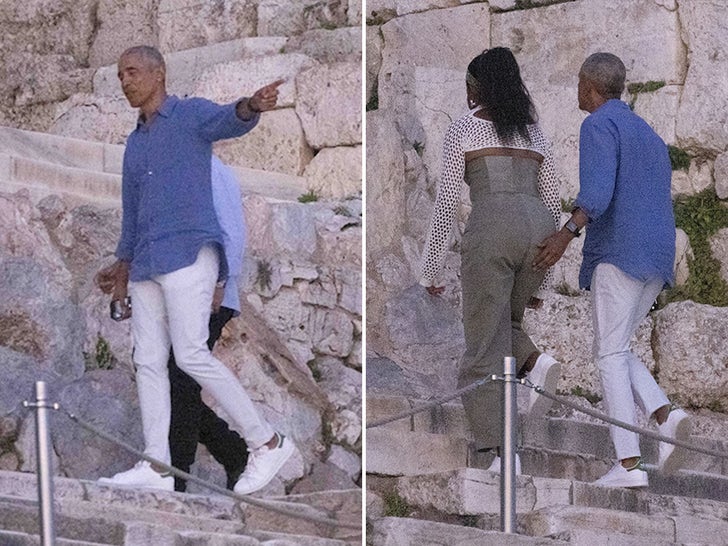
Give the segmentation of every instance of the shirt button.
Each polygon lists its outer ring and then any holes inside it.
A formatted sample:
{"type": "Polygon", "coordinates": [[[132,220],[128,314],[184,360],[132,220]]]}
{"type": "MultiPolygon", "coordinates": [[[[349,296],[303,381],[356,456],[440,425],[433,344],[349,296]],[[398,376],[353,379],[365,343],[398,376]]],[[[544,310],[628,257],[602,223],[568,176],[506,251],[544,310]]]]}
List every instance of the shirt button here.
{"type": "Polygon", "coordinates": [[[148,175],[152,176],[150,175],[152,175],[152,171],[148,171],[148,175]]]}

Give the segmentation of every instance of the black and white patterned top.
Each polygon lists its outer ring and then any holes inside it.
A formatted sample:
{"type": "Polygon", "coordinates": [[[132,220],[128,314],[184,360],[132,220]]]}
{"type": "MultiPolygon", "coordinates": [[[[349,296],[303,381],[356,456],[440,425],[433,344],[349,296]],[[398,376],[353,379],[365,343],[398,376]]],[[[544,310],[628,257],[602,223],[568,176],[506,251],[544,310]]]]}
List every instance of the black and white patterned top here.
{"type": "Polygon", "coordinates": [[[434,213],[431,221],[429,233],[424,249],[421,269],[420,284],[427,286],[433,285],[442,268],[456,212],[460,202],[465,169],[465,152],[489,148],[509,148],[535,151],[544,158],[539,169],[538,186],[541,199],[553,216],[556,229],[560,224],[561,205],[559,191],[559,182],[555,173],[551,142],[545,137],[538,124],[528,125],[529,142],[519,134],[506,144],[497,135],[494,123],[474,116],[473,111],[450,124],[444,141],[441,179],[438,189],[434,213]]]}

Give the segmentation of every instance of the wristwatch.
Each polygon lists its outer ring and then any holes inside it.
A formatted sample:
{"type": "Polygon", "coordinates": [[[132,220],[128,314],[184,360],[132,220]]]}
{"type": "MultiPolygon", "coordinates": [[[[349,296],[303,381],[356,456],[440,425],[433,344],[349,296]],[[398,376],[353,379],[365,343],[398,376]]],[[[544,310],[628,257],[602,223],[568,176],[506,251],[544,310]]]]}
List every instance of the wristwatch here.
{"type": "Polygon", "coordinates": [[[565,229],[570,232],[576,237],[579,237],[581,234],[581,228],[579,228],[573,220],[569,219],[565,225],[564,226],[565,229]]]}

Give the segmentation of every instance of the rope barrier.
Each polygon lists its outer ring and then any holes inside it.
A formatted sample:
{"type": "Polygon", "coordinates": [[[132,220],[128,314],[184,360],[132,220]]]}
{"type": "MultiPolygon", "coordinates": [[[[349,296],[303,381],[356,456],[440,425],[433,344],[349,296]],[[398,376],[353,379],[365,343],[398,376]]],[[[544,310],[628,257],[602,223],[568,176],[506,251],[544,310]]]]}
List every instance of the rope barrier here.
{"type": "MultiPolygon", "coordinates": [[[[214,492],[221,494],[250,505],[277,513],[281,515],[336,527],[361,531],[361,524],[356,524],[338,521],[327,517],[301,513],[294,510],[275,505],[269,502],[247,496],[240,495],[194,476],[146,455],[132,446],[116,438],[79,417],[57,404],[53,404],[53,409],[62,411],[67,417],[80,426],[106,440],[117,445],[130,453],[147,461],[166,472],[202,486],[214,492]]],[[[301,504],[302,508],[309,505],[301,504]]]]}
{"type": "MultiPolygon", "coordinates": [[[[533,389],[540,394],[560,404],[605,422],[639,434],[645,437],[674,445],[695,452],[719,458],[728,458],[728,454],[697,446],[691,443],[661,435],[651,430],[632,425],[622,421],[614,419],[605,414],[569,401],[569,400],[546,391],[540,386],[532,384],[527,379],[517,380],[525,386],[533,389]]],[[[381,426],[422,412],[451,400],[490,381],[504,381],[503,377],[493,375],[460,389],[446,396],[404,412],[367,424],[367,429],[381,426]]]]}
{"type": "Polygon", "coordinates": [[[366,424],[366,429],[374,428],[408,417],[412,416],[432,408],[443,404],[483,385],[491,381],[504,380],[502,376],[493,375],[475,382],[454,392],[447,396],[442,398],[438,398],[430,402],[407,411],[402,412],[393,416],[366,424]]]}

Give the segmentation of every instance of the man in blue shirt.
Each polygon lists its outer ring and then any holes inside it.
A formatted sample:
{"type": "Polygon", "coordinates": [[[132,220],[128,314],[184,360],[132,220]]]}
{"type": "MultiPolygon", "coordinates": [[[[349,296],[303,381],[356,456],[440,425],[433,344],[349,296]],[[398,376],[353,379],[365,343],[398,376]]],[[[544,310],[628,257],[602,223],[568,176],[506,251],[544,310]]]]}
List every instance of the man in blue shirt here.
{"type": "MultiPolygon", "coordinates": [[[[664,286],[672,284],[675,244],[675,227],[670,193],[671,167],[666,145],[649,125],[620,100],[627,71],[619,58],[609,53],[595,53],[586,59],[580,70],[578,89],[579,108],[590,113],[582,124],[580,132],[580,188],[572,215],[562,229],[544,241],[534,263],[535,268],[549,268],[560,258],[571,240],[587,227],[580,273],[580,287],[591,290],[594,333],[594,357],[599,368],[607,411],[611,417],[635,425],[635,402],[648,415],[654,415],[662,435],[686,440],[690,433],[690,420],[683,410],[673,408],[647,368],[630,350],[630,340],[664,286]]],[[[646,487],[648,478],[642,466],[638,435],[613,425],[610,430],[619,462],[596,484],[614,487],[646,487]]],[[[676,471],[684,462],[685,451],[661,442],[659,465],[666,472],[676,471]]]]}
{"type": "MultiPolygon", "coordinates": [[[[207,345],[210,312],[216,290],[225,287],[229,274],[220,226],[214,210],[211,182],[212,142],[243,135],[257,124],[260,113],[275,108],[280,80],[256,91],[252,96],[227,105],[219,105],[198,97],[184,100],[166,94],[164,57],[153,47],[136,46],[121,54],[117,72],[125,95],[131,106],[140,110],[137,128],[129,135],[124,156],[122,180],[122,233],[116,252],[117,262],[107,271],[114,279],[114,298],[124,300],[127,282],[134,307],[132,327],[136,373],[146,455],[169,464],[170,399],[167,360],[172,347],[178,366],[216,399],[251,448],[249,462],[233,490],[246,495],[267,485],[295,450],[293,444],[263,419],[233,373],[213,357],[207,345]]],[[[172,490],[174,481],[143,460],[132,469],[100,481],[111,484],[172,490]]]]}

